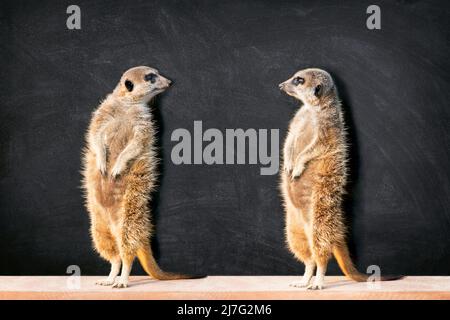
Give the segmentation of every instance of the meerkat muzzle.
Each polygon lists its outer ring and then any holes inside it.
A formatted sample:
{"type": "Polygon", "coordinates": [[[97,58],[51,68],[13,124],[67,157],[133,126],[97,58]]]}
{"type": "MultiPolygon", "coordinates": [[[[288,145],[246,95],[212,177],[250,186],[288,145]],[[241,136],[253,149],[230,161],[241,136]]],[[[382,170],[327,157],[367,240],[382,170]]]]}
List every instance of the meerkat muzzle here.
{"type": "Polygon", "coordinates": [[[292,91],[292,87],[289,82],[285,81],[287,82],[284,82],[279,84],[279,89],[289,95],[293,95],[295,93],[292,91]]]}
{"type": "Polygon", "coordinates": [[[170,87],[172,83],[172,81],[166,78],[162,78],[161,81],[161,83],[160,88],[162,89],[166,89],[170,87]]]}

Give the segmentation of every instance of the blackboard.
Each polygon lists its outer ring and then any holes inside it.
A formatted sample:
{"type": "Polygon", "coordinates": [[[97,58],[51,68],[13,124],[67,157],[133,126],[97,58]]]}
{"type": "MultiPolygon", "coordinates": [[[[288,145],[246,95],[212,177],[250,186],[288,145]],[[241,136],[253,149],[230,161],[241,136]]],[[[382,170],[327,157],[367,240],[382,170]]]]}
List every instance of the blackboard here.
{"type": "MultiPolygon", "coordinates": [[[[382,273],[416,275],[450,275],[450,115],[449,8],[448,1],[376,1],[381,10],[381,29],[369,30],[366,26],[368,1],[76,1],[81,10],[81,30],[69,30],[66,25],[68,3],[57,1],[14,1],[1,2],[0,171],[0,275],[64,275],[69,265],[79,265],[83,274],[106,274],[110,267],[92,251],[89,233],[89,217],[84,207],[80,182],[80,155],[91,113],[98,104],[114,88],[124,70],[137,65],[151,65],[173,81],[175,86],[156,100],[154,110],[158,126],[162,160],[160,186],[152,204],[157,232],[153,242],[159,263],[165,270],[216,275],[300,275],[304,267],[291,256],[284,243],[284,218],[278,188],[278,175],[260,175],[260,165],[174,165],[170,157],[174,142],[170,139],[173,131],[182,127],[192,132],[194,120],[202,121],[204,128],[280,129],[280,147],[290,119],[298,108],[297,103],[279,91],[277,85],[301,68],[318,67],[328,70],[336,80],[344,106],[351,144],[351,181],[345,207],[350,226],[350,247],[358,268],[364,272],[369,265],[380,265],[382,273]]],[[[329,274],[341,274],[334,261],[329,268],[329,274]]],[[[134,274],[143,273],[135,263],[134,274]]]]}

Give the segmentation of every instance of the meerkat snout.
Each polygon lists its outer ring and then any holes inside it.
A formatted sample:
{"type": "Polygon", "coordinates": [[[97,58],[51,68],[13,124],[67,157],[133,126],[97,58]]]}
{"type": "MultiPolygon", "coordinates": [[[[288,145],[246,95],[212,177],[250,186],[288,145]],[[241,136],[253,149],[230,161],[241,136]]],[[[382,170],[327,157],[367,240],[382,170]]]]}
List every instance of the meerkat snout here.
{"type": "Polygon", "coordinates": [[[279,89],[287,94],[296,98],[299,99],[296,95],[293,87],[291,83],[290,84],[288,79],[287,81],[284,82],[279,84],[279,89]]]}
{"type": "Polygon", "coordinates": [[[172,82],[171,80],[163,77],[160,77],[162,86],[160,86],[164,89],[165,89],[171,86],[172,82]]]}

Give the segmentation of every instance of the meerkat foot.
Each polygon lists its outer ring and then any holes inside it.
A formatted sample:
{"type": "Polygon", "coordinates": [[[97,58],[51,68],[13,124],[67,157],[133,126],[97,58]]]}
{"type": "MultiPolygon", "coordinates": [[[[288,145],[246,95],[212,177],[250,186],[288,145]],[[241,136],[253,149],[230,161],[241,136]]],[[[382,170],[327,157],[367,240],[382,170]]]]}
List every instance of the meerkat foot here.
{"type": "Polygon", "coordinates": [[[114,284],[114,279],[110,279],[109,278],[105,279],[101,279],[96,281],[95,284],[97,285],[106,286],[110,286],[114,284]]]}
{"type": "Polygon", "coordinates": [[[113,283],[112,288],[126,288],[128,287],[128,283],[127,281],[123,281],[119,280],[119,281],[113,283]]]}
{"type": "Polygon", "coordinates": [[[322,277],[316,277],[314,282],[306,287],[308,288],[306,289],[311,290],[322,290],[324,287],[324,283],[323,279],[320,278],[322,277]]]}
{"type": "Polygon", "coordinates": [[[289,286],[293,287],[302,288],[308,287],[310,283],[310,280],[304,279],[302,279],[302,280],[290,283],[289,286]]]}
{"type": "Polygon", "coordinates": [[[101,279],[97,281],[96,282],[97,285],[107,286],[111,286],[114,284],[118,274],[120,270],[121,262],[120,258],[119,260],[115,260],[112,262],[111,263],[111,269],[110,273],[106,279],[101,279]]]}
{"type": "Polygon", "coordinates": [[[313,283],[306,287],[306,289],[311,290],[322,290],[324,288],[323,283],[314,283],[316,282],[313,283]]]}
{"type": "Polygon", "coordinates": [[[311,280],[312,276],[308,274],[305,274],[300,281],[296,281],[290,284],[291,287],[302,288],[310,287],[311,280]]]}
{"type": "Polygon", "coordinates": [[[324,266],[317,265],[317,271],[316,276],[313,283],[307,287],[307,289],[312,290],[322,290],[324,286],[324,280],[326,268],[326,265],[324,266]]]}
{"type": "Polygon", "coordinates": [[[305,266],[305,271],[303,276],[300,281],[294,282],[289,285],[291,286],[301,288],[308,287],[310,283],[314,273],[315,268],[315,264],[313,263],[307,263],[305,266]]]}
{"type": "Polygon", "coordinates": [[[323,285],[321,284],[317,284],[313,283],[315,284],[311,284],[306,288],[309,290],[321,290],[323,289],[323,285]]]}

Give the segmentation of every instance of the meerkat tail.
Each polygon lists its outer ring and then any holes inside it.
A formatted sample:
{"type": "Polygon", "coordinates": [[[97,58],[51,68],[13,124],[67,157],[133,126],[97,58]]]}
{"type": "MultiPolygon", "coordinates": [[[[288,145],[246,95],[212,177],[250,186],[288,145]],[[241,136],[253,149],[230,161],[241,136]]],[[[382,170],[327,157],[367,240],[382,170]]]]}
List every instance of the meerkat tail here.
{"type": "Polygon", "coordinates": [[[358,271],[354,265],[351,259],[348,249],[346,245],[340,245],[333,248],[333,253],[337,261],[339,266],[344,274],[349,278],[355,281],[360,282],[364,282],[368,280],[368,275],[363,274],[358,271]]]}
{"type": "Polygon", "coordinates": [[[204,275],[190,275],[178,274],[162,271],[155,260],[150,246],[146,246],[138,250],[137,255],[139,261],[143,268],[147,273],[150,276],[158,280],[165,280],[188,279],[195,279],[207,277],[204,275]]]}
{"type": "MultiPolygon", "coordinates": [[[[369,275],[363,274],[358,271],[354,265],[351,259],[348,249],[347,245],[342,245],[338,246],[334,246],[333,253],[337,261],[339,266],[344,274],[349,278],[355,281],[359,282],[363,282],[368,281],[369,275]]],[[[404,276],[381,276],[379,280],[382,281],[387,281],[398,280],[404,278],[404,276]]]]}

